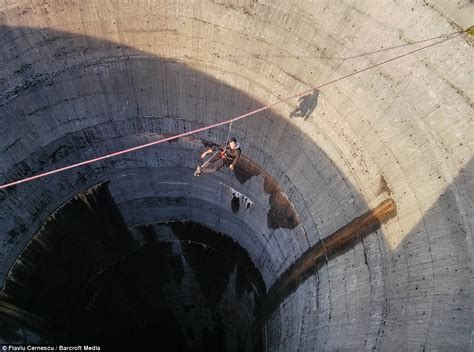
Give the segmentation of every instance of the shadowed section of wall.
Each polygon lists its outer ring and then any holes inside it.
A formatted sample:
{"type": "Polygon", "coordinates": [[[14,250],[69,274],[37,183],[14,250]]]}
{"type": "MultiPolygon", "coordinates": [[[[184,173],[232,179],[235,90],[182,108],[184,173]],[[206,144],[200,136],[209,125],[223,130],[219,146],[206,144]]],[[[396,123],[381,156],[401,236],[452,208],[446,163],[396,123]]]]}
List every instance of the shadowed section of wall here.
{"type": "MultiPolygon", "coordinates": [[[[144,229],[149,224],[181,220],[199,223],[229,236],[246,252],[267,287],[316,239],[317,231],[309,239],[304,227],[317,229],[316,219],[306,211],[304,220],[297,215],[307,207],[300,189],[286,174],[284,165],[294,160],[293,154],[310,155],[326,165],[331,165],[330,159],[300,131],[277,114],[268,111],[233,127],[232,133],[242,144],[244,155],[236,170],[236,177],[226,172],[193,180],[192,172],[200,152],[208,145],[222,143],[228,131],[224,128],[109,160],[0,192],[2,228],[7,234],[2,245],[3,275],[10,273],[4,287],[20,307],[30,309],[68,336],[79,338],[79,331],[90,337],[108,335],[102,330],[83,332],[75,322],[68,322],[62,311],[69,312],[80,297],[64,294],[57,300],[45,292],[34,299],[23,299],[20,283],[31,282],[33,273],[20,264],[24,261],[44,274],[34,276],[36,288],[54,262],[47,265],[48,249],[37,243],[31,251],[31,239],[46,222],[57,240],[64,237],[66,220],[60,218],[61,227],[51,214],[69,200],[95,184],[107,182],[110,201],[117,205],[120,217],[127,227],[144,229]],[[291,146],[275,143],[280,139],[301,141],[290,154],[280,153],[291,146]],[[235,192],[241,195],[246,206],[232,209],[235,192]],[[50,304],[42,304],[44,295],[50,304]]],[[[259,102],[232,87],[176,61],[158,58],[107,42],[53,31],[3,27],[4,37],[12,51],[33,50],[29,45],[34,42],[36,63],[16,73],[20,79],[2,95],[2,126],[12,138],[6,140],[2,156],[3,180],[7,181],[188,130],[216,121],[222,116],[236,115],[258,106],[259,102]],[[56,49],[64,53],[52,60],[66,60],[67,65],[52,65],[48,57],[56,49]],[[18,35],[32,37],[31,42],[18,42],[18,35]],[[87,50],[78,43],[87,38],[87,50]]],[[[80,216],[71,223],[90,225],[89,235],[82,237],[75,231],[77,244],[57,250],[71,262],[64,268],[77,268],[79,275],[70,274],[76,280],[66,285],[63,279],[51,282],[53,287],[81,287],[104,264],[116,261],[116,256],[128,252],[142,242],[149,243],[154,237],[148,232],[146,239],[132,231],[133,239],[125,240],[129,235],[118,222],[105,229],[95,222],[119,216],[98,213],[90,215],[89,202],[81,203],[80,197],[67,206],[72,210],[77,201],[80,216]],[[109,249],[96,233],[118,238],[109,249]],[[66,250],[77,246],[88,255],[68,256],[66,250]],[[86,269],[72,264],[79,259],[86,269]],[[85,243],[96,249],[88,251],[85,243]]],[[[224,318],[216,320],[226,335],[224,340],[259,349],[261,338],[252,332],[246,335],[244,327],[252,324],[252,314],[238,314],[241,328],[231,328],[224,318]]],[[[221,280],[220,297],[229,289],[228,282],[235,280],[238,300],[231,306],[253,306],[257,302],[245,303],[242,297],[252,295],[243,283],[242,270],[231,271],[230,266],[221,280]]],[[[337,178],[343,181],[341,187],[326,189],[325,184],[313,185],[336,203],[334,192],[353,192],[336,167],[320,178],[337,178]]],[[[202,343],[205,335],[213,336],[214,324],[210,324],[192,332],[185,329],[178,333],[202,343]]],[[[205,298],[215,289],[211,279],[202,273],[194,274],[205,298]]],[[[223,301],[214,296],[211,307],[223,301]]],[[[207,266],[219,268],[220,259],[207,266]]],[[[138,333],[130,323],[131,337],[138,333]]],[[[283,316],[293,315],[291,307],[283,316]]],[[[190,319],[190,326],[201,318],[190,319]]],[[[363,208],[363,202],[358,200],[358,207],[363,208]]],[[[308,178],[314,174],[308,169],[308,178]]]]}
{"type": "MultiPolygon", "coordinates": [[[[474,294],[472,285],[466,283],[471,281],[473,273],[472,261],[467,250],[472,254],[472,231],[464,226],[464,218],[466,214],[458,210],[464,207],[471,210],[474,203],[474,193],[470,191],[474,185],[474,161],[472,158],[447,188],[443,192],[432,207],[412,229],[403,242],[392,252],[387,254],[399,270],[387,270],[387,312],[384,321],[379,345],[380,351],[396,344],[402,350],[410,350],[414,348],[415,342],[407,339],[394,341],[394,335],[423,336],[422,344],[426,350],[470,350],[472,346],[473,310],[472,299],[474,294]],[[468,195],[462,199],[456,199],[457,192],[468,195]],[[458,209],[451,207],[456,202],[463,202],[458,209]],[[456,340],[451,339],[453,335],[459,335],[456,340]],[[411,293],[408,297],[407,292],[411,293]]],[[[474,217],[467,221],[472,230],[474,217]]]]}

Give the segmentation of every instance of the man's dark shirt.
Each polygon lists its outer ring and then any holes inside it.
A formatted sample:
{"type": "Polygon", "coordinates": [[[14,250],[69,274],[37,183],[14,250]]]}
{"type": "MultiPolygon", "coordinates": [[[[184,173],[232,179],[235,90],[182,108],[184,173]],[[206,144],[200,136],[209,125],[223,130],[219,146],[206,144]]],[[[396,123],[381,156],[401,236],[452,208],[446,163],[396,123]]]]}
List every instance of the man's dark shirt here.
{"type": "Polygon", "coordinates": [[[211,148],[214,150],[224,151],[225,161],[227,165],[233,165],[234,168],[236,165],[241,154],[241,149],[239,148],[233,149],[232,150],[228,144],[224,145],[226,146],[222,145],[219,148],[215,147],[211,148]]]}

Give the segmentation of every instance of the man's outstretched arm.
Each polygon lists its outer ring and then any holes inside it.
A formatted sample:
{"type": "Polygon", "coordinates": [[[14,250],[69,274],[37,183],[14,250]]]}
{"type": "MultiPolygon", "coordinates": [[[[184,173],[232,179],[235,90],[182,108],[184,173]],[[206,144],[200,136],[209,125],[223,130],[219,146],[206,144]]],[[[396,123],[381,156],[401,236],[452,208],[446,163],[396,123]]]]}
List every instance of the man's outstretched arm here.
{"type": "Polygon", "coordinates": [[[201,159],[204,159],[208,154],[212,153],[213,149],[212,151],[212,148],[209,148],[209,149],[205,151],[205,152],[201,154],[201,159]]]}

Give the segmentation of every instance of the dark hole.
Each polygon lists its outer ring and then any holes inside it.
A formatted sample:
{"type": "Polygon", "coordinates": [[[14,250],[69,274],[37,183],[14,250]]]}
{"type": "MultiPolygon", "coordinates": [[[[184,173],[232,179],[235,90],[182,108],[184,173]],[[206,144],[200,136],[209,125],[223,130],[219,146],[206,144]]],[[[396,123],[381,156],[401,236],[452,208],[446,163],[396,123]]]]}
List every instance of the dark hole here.
{"type": "Polygon", "coordinates": [[[231,201],[231,209],[233,213],[237,213],[239,211],[240,205],[240,198],[234,195],[231,201]]]}

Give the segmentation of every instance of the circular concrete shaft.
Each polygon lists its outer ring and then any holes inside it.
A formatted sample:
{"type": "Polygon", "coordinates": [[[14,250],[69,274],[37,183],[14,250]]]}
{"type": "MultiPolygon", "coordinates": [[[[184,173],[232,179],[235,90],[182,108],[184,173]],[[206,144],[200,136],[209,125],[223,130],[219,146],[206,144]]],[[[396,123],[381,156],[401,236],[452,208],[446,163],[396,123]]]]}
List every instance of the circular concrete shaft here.
{"type": "MultiPolygon", "coordinates": [[[[136,341],[163,335],[184,350],[330,351],[335,350],[469,350],[473,348],[472,278],[474,205],[473,40],[465,34],[283,103],[232,125],[232,133],[242,144],[243,157],[234,173],[228,170],[196,178],[192,176],[202,150],[227,138],[226,126],[0,191],[0,274],[3,286],[0,308],[2,342],[108,342],[120,334],[136,341]],[[396,204],[396,215],[329,256],[288,292],[262,321],[260,309],[270,288],[302,255],[388,199],[396,204]]],[[[420,41],[459,31],[471,25],[474,4],[466,0],[450,4],[436,0],[416,2],[278,1],[74,1],[4,1],[0,6],[0,184],[231,118],[436,41],[420,41]]]]}

